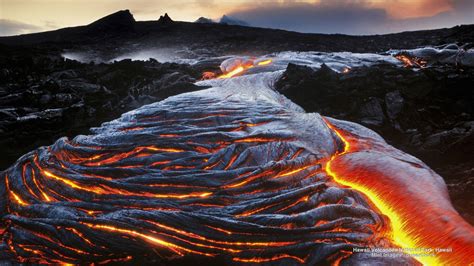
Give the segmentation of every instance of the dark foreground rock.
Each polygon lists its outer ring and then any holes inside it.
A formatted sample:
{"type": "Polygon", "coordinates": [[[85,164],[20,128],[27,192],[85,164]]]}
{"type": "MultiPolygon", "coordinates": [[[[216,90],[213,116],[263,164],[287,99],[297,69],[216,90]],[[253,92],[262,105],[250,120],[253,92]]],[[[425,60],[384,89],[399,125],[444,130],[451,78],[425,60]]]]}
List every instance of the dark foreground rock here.
{"type": "Polygon", "coordinates": [[[20,50],[4,48],[0,57],[0,148],[2,152],[0,159],[0,169],[7,167],[23,154],[39,146],[50,144],[60,137],[87,133],[89,128],[118,117],[123,113],[143,105],[157,101],[176,94],[200,89],[192,83],[201,74],[194,71],[188,66],[171,63],[162,63],[152,60],[144,62],[126,60],[109,64],[83,64],[75,61],[67,60],[55,55],[39,54],[27,49],[20,50]]]}
{"type": "Polygon", "coordinates": [[[408,68],[401,68],[391,65],[381,65],[353,69],[346,73],[337,73],[325,66],[316,71],[307,67],[290,64],[282,77],[276,84],[278,90],[307,111],[316,112],[333,117],[360,123],[378,132],[391,144],[421,159],[444,177],[448,185],[452,199],[456,207],[470,223],[474,223],[474,203],[471,194],[474,188],[474,92],[471,87],[474,82],[474,69],[440,65],[415,71],[408,68]]]}

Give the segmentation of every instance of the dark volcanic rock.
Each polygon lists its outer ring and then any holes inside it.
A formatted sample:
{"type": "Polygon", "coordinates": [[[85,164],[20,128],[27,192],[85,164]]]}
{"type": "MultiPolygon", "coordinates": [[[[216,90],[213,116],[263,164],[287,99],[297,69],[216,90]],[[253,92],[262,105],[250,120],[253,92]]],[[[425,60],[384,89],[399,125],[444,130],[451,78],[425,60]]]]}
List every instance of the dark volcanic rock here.
{"type": "Polygon", "coordinates": [[[89,27],[90,30],[97,30],[101,31],[108,30],[115,30],[128,29],[133,28],[134,24],[135,24],[135,20],[133,16],[129,10],[122,10],[102,18],[90,24],[89,27]]]}
{"type": "Polygon", "coordinates": [[[404,102],[404,100],[400,93],[401,92],[397,90],[392,92],[388,92],[385,96],[385,100],[387,116],[391,119],[393,120],[397,118],[399,113],[403,110],[404,102]]]}
{"type": "Polygon", "coordinates": [[[337,73],[324,66],[318,70],[290,64],[282,77],[276,84],[276,89],[308,111],[313,111],[336,118],[353,121],[365,125],[381,134],[389,143],[410,153],[421,159],[443,176],[448,184],[453,201],[467,220],[474,224],[474,210],[471,202],[463,199],[467,198],[466,190],[459,185],[465,181],[472,184],[474,164],[474,91],[471,86],[474,82],[474,68],[440,65],[415,71],[405,68],[382,64],[371,67],[354,68],[347,73],[337,73]]]}
{"type": "Polygon", "coordinates": [[[39,146],[49,144],[59,137],[75,135],[88,132],[88,128],[99,125],[103,122],[117,117],[129,110],[181,93],[201,89],[193,84],[200,75],[188,66],[171,63],[162,63],[152,60],[146,62],[126,60],[109,64],[84,64],[56,57],[23,50],[18,53],[3,53],[0,58],[0,97],[0,147],[3,151],[0,161],[0,168],[6,167],[24,153],[39,146]]]}
{"type": "Polygon", "coordinates": [[[360,107],[359,111],[359,115],[361,118],[361,123],[368,126],[372,125],[377,126],[382,126],[385,120],[386,119],[382,108],[381,101],[380,99],[373,97],[369,97],[365,103],[360,107]]]}
{"type": "Polygon", "coordinates": [[[166,12],[164,15],[160,16],[159,20],[158,18],[158,23],[163,24],[170,24],[174,22],[169,16],[166,12]]]}

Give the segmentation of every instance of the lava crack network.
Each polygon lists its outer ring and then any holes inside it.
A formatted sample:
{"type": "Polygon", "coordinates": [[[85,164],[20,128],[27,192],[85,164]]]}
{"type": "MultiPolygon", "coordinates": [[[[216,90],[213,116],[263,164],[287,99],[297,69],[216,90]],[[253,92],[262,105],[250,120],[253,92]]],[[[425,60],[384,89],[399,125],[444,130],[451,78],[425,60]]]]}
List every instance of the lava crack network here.
{"type": "MultiPolygon", "coordinates": [[[[59,140],[51,146],[40,148],[25,155],[3,173],[1,207],[3,220],[1,255],[3,260],[33,263],[98,263],[126,261],[156,263],[211,261],[216,264],[244,264],[255,263],[291,265],[329,263],[351,264],[359,262],[418,264],[419,260],[411,256],[383,257],[354,252],[354,248],[378,247],[389,248],[404,246],[404,241],[396,241],[394,234],[398,230],[424,245],[434,244],[422,242],[424,234],[404,225],[400,228],[390,220],[391,216],[383,207],[389,205],[395,208],[402,208],[401,202],[411,197],[422,202],[434,199],[419,216],[437,215],[444,210],[445,220],[460,222],[445,196],[444,183],[421,162],[386,145],[380,137],[362,127],[306,113],[283,97],[268,89],[232,91],[221,88],[212,88],[203,91],[179,95],[125,114],[120,118],[94,129],[92,135],[59,140]],[[419,194],[418,180],[393,182],[387,185],[406,185],[389,191],[377,190],[373,175],[382,175],[382,167],[393,168],[403,162],[405,168],[422,171],[423,184],[433,190],[419,194]],[[383,193],[401,193],[400,188],[411,193],[395,202],[387,201],[377,204],[371,196],[383,193]],[[365,176],[368,183],[355,187],[345,176],[365,176]],[[438,206],[439,210],[430,215],[425,213],[438,206]],[[379,163],[372,157],[389,158],[379,163]]],[[[409,219],[406,214],[415,202],[405,208],[399,219],[409,219]]],[[[453,247],[458,248],[464,244],[460,239],[453,247]]],[[[457,232],[472,237],[472,232],[457,232]]],[[[432,220],[416,225],[424,226],[432,220]]],[[[456,230],[468,226],[461,224],[456,230]]],[[[449,238],[453,233],[442,235],[449,238]]]]}

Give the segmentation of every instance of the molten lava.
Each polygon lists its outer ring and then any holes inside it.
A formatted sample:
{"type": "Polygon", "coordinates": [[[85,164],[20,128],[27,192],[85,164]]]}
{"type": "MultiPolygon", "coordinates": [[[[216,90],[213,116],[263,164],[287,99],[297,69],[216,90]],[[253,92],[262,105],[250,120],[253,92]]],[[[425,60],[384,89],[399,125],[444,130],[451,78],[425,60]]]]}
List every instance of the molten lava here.
{"type": "Polygon", "coordinates": [[[425,265],[454,265],[472,262],[474,258],[474,229],[462,219],[450,204],[445,187],[435,184],[438,178],[433,172],[425,170],[421,162],[407,162],[399,161],[395,158],[382,155],[360,156],[370,150],[377,150],[381,148],[362,145],[359,140],[350,134],[336,128],[329,122],[325,120],[327,124],[344,143],[344,150],[331,158],[325,165],[325,170],[338,183],[360,192],[368,198],[375,208],[387,217],[390,227],[385,234],[396,245],[425,265]],[[407,187],[404,182],[418,178],[416,187],[407,187]],[[437,249],[455,250],[457,252],[438,252],[437,249]],[[423,209],[421,212],[415,212],[421,205],[423,209]],[[430,180],[430,175],[434,177],[430,180]]]}
{"type": "Polygon", "coordinates": [[[223,74],[217,77],[220,78],[230,78],[235,76],[240,75],[249,69],[256,67],[259,67],[266,66],[272,63],[272,59],[258,60],[251,58],[244,58],[246,59],[238,58],[233,58],[227,60],[222,63],[221,68],[221,69],[224,74],[223,74]]]}
{"type": "Polygon", "coordinates": [[[266,59],[268,60],[261,61],[256,64],[259,66],[263,66],[268,65],[273,61],[270,59],[266,59]]]}
{"type": "Polygon", "coordinates": [[[249,65],[251,66],[239,66],[227,73],[221,75],[217,78],[230,78],[238,75],[244,72],[245,70],[253,67],[253,65],[249,65]]]}
{"type": "MultiPolygon", "coordinates": [[[[472,261],[474,232],[459,216],[450,205],[443,180],[420,161],[389,146],[374,133],[348,123],[306,113],[283,97],[270,89],[243,86],[239,91],[215,88],[179,95],[135,110],[94,130],[94,134],[69,140],[62,138],[49,147],[42,147],[25,155],[2,174],[1,197],[3,243],[0,255],[14,262],[51,264],[66,263],[94,263],[177,264],[191,261],[199,263],[215,259],[216,263],[229,264],[261,263],[285,265],[358,264],[369,258],[373,263],[399,265],[416,265],[418,261],[427,264],[466,264],[472,261]],[[452,253],[421,254],[416,250],[405,257],[373,257],[353,250],[361,247],[378,248],[452,248],[452,253]]],[[[264,65],[271,61],[260,61],[264,65]]]]}
{"type": "Polygon", "coordinates": [[[202,80],[214,79],[216,76],[217,75],[213,72],[208,71],[204,72],[203,73],[201,79],[202,80]]]}
{"type": "Polygon", "coordinates": [[[427,63],[424,59],[413,56],[411,56],[403,54],[398,54],[394,56],[403,63],[405,67],[412,68],[425,68],[427,65],[427,63]]]}

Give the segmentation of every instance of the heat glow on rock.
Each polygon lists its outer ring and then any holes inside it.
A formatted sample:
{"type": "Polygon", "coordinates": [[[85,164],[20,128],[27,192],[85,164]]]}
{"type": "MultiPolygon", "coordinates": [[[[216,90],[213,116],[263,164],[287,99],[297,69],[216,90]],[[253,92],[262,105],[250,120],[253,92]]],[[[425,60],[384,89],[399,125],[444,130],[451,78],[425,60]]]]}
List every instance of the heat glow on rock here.
{"type": "Polygon", "coordinates": [[[374,132],[354,124],[322,117],[318,114],[307,113],[271,88],[270,80],[279,73],[268,73],[221,80],[209,81],[213,88],[171,97],[163,101],[142,107],[94,129],[92,135],[75,137],[72,141],[62,137],[54,145],[40,148],[23,156],[11,167],[2,173],[1,209],[4,228],[1,255],[14,261],[33,263],[89,263],[135,261],[151,263],[210,261],[219,264],[256,264],[313,265],[318,264],[351,265],[358,262],[401,264],[459,263],[472,258],[472,228],[461,219],[450,205],[443,180],[420,161],[388,145],[374,132]],[[444,247],[442,239],[459,252],[427,261],[412,257],[370,257],[370,254],[353,252],[354,248],[379,247],[444,247]],[[416,204],[423,206],[422,211],[413,213],[416,204]]]}

